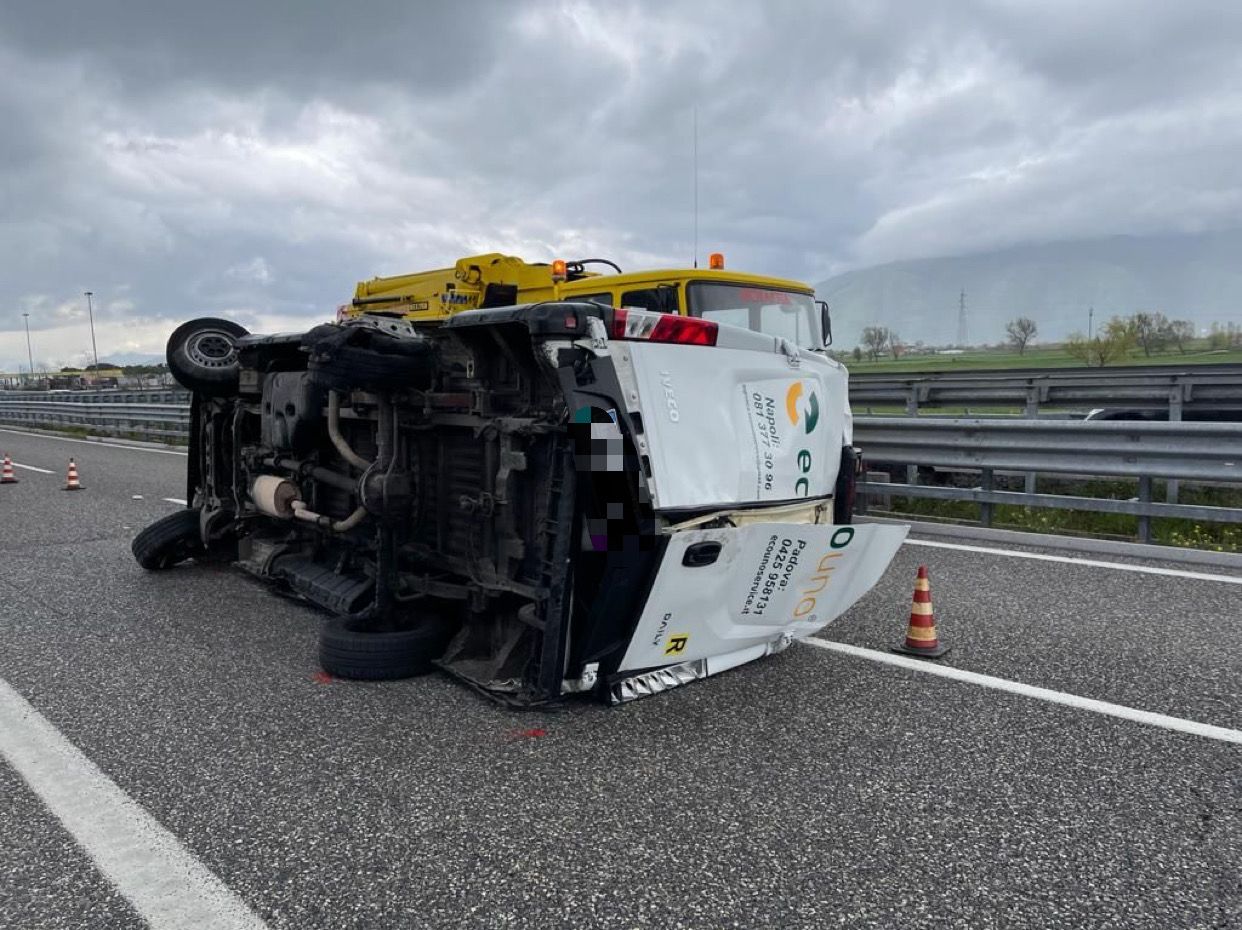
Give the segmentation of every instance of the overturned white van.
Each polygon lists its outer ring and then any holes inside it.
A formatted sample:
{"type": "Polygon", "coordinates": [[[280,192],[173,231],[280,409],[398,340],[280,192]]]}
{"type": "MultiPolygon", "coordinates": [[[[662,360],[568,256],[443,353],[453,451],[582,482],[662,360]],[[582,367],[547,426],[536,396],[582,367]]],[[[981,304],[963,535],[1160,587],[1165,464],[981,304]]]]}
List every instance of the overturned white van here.
{"type": "Polygon", "coordinates": [[[856,462],[844,369],[823,354],[769,334],[687,317],[584,303],[553,302],[462,313],[433,328],[375,317],[319,326],[305,333],[254,337],[229,321],[206,319],[184,324],[169,341],[169,367],[194,394],[187,509],[157,522],[134,539],[134,554],[144,567],[157,570],[187,558],[224,558],[332,613],[319,636],[324,670],[344,678],[394,679],[439,667],[496,699],[527,706],[581,693],[618,703],[712,674],[781,649],[831,622],[877,581],[904,537],[903,527],[849,525],[856,462]]]}

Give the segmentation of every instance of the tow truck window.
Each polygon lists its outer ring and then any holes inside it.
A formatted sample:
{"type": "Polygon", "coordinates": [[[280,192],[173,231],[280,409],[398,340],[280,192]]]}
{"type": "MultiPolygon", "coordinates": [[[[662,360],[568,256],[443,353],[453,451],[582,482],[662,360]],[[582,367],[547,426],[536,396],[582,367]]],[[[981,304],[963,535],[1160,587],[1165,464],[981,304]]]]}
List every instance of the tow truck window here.
{"type": "Polygon", "coordinates": [[[620,306],[637,308],[655,312],[672,313],[678,312],[677,289],[675,285],[661,285],[656,287],[623,292],[620,306]]]}
{"type": "Polygon", "coordinates": [[[689,315],[784,338],[806,349],[823,349],[823,341],[820,330],[818,309],[811,295],[792,291],[731,284],[696,282],[690,284],[688,290],[689,315]]]}
{"type": "Polygon", "coordinates": [[[575,295],[565,298],[575,301],[592,302],[609,307],[613,306],[613,298],[611,293],[600,293],[581,295],[575,295]]]}

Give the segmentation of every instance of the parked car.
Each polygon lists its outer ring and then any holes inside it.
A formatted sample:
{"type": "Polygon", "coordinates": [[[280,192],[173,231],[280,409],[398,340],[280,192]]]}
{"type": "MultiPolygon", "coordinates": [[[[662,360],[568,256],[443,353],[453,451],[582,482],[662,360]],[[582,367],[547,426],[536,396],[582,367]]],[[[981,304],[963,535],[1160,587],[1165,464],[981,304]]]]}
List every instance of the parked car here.
{"type": "MultiPolygon", "coordinates": [[[[1169,422],[1169,411],[1167,407],[1155,408],[1131,408],[1095,408],[1086,415],[1085,420],[1097,420],[1143,422],[1169,422]]],[[[1189,407],[1182,410],[1180,419],[1184,422],[1242,422],[1242,408],[1215,408],[1189,407]]]]}

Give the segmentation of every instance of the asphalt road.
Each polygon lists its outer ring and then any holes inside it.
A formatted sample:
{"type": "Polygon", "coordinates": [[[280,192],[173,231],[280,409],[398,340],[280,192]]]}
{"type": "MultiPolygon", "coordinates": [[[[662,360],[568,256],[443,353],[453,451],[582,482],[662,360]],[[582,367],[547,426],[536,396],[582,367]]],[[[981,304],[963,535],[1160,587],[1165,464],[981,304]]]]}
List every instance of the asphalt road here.
{"type": "MultiPolygon", "coordinates": [[[[319,615],[228,569],[191,566],[145,574],[128,555],[130,537],[184,495],[184,457],[0,432],[0,452],[53,474],[18,469],[20,484],[0,487],[0,676],[272,928],[453,927],[1242,927],[1242,747],[802,646],[731,673],[617,709],[578,703],[558,712],[517,713],[495,707],[442,676],[379,685],[318,680],[314,654],[319,615]],[[76,456],[85,491],[61,491],[68,456],[76,456]]],[[[1242,728],[1241,585],[907,544],[877,588],[822,636],[880,650],[902,636],[916,565],[929,565],[940,634],[954,645],[947,665],[1224,727],[1242,728]]],[[[15,772],[0,760],[0,927],[129,928],[144,922],[15,772]]]]}

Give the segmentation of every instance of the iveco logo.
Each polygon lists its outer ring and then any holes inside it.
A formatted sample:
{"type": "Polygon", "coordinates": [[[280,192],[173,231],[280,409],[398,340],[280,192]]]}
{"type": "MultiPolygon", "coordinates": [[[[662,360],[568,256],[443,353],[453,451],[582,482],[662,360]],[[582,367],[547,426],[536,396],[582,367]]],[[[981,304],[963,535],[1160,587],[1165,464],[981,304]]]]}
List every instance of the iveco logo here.
{"type": "Polygon", "coordinates": [[[660,375],[661,384],[664,392],[669,419],[673,422],[679,422],[680,417],[678,406],[672,384],[670,372],[662,371],[660,375]]]}

